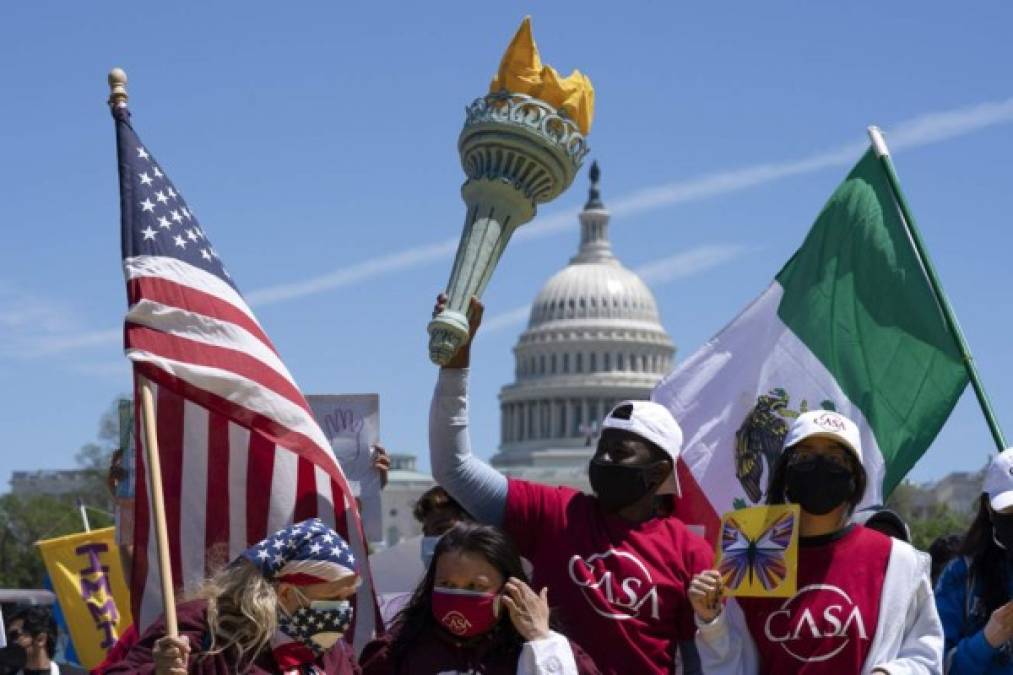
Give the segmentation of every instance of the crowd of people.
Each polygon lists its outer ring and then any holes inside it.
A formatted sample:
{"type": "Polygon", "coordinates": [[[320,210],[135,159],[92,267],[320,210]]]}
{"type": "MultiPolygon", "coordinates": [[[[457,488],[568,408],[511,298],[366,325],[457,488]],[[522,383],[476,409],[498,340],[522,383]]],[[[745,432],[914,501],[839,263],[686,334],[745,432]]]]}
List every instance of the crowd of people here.
{"type": "MultiPolygon", "coordinates": [[[[414,514],[424,532],[419,552],[426,570],[415,589],[388,606],[385,631],[356,655],[347,640],[361,567],[340,535],[318,520],[295,523],[253,546],[207,581],[196,595],[177,605],[179,635],[169,637],[161,620],[120,648],[101,673],[181,673],[471,674],[832,673],[1013,673],[1013,448],[998,455],[988,468],[975,520],[965,534],[939,538],[928,555],[913,548],[907,524],[883,506],[857,510],[867,490],[860,432],[852,420],[831,411],[801,413],[791,426],[766,487],[767,504],[799,504],[797,591],[792,598],[725,597],[725,579],[715,567],[714,547],[675,516],[682,431],[666,408],[650,401],[623,401],[606,414],[589,468],[591,494],[506,477],[471,453],[468,429],[468,383],[471,347],[483,310],[476,300],[471,309],[472,340],[439,372],[430,412],[431,466],[438,485],[420,498],[414,514]]],[[[22,673],[49,672],[55,628],[34,609],[9,621],[7,639],[28,653],[22,673]]]]}

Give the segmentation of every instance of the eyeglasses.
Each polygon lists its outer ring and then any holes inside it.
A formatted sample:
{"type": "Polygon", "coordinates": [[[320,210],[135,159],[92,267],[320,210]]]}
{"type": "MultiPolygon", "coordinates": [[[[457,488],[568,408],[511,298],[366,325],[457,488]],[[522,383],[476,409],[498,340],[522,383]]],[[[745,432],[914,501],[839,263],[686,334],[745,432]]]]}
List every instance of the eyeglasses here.
{"type": "Polygon", "coordinates": [[[6,634],[6,638],[8,642],[13,642],[17,640],[22,636],[27,634],[24,630],[17,628],[11,628],[6,634]]]}

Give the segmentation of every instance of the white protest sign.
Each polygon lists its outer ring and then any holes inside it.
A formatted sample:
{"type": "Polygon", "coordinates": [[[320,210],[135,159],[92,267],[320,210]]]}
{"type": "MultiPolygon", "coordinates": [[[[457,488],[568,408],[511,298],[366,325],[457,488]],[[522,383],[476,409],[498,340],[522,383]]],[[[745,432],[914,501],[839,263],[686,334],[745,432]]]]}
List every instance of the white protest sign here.
{"type": "Polygon", "coordinates": [[[372,447],[378,443],[379,431],[378,394],[319,394],[306,396],[314,416],[330,443],[331,447],[343,470],[351,490],[360,501],[364,531],[368,541],[379,541],[383,539],[381,521],[382,517],[380,495],[381,487],[379,474],[373,467],[372,447]]]}

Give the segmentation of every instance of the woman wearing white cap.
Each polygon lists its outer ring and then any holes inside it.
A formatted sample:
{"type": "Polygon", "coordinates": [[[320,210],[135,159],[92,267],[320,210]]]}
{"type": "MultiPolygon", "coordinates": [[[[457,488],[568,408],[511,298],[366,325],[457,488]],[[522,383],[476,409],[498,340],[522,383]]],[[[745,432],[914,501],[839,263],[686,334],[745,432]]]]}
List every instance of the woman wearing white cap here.
{"type": "Polygon", "coordinates": [[[720,598],[722,583],[720,572],[711,569],[694,577],[690,590],[699,628],[696,640],[705,673],[942,673],[942,630],[935,609],[929,575],[930,559],[907,544],[847,520],[865,493],[866,476],[861,459],[861,439],[855,423],[838,413],[823,410],[804,413],[797,418],[785,439],[783,452],[772,472],[767,495],[768,504],[798,503],[800,507],[797,592],[790,598],[733,598],[723,607],[720,598]]]}
{"type": "Polygon", "coordinates": [[[963,673],[986,674],[1013,673],[1013,547],[1013,449],[1008,449],[994,458],[987,471],[977,515],[961,543],[957,556],[944,570],[936,588],[936,603],[944,629],[947,672],[956,675],[963,673]]]}
{"type": "MultiPolygon", "coordinates": [[[[667,675],[674,672],[678,650],[687,666],[696,666],[694,654],[685,657],[684,647],[693,648],[693,612],[686,593],[693,574],[714,564],[711,547],[671,514],[672,495],[679,492],[674,470],[683,437],[679,426],[666,408],[650,401],[626,401],[615,406],[602,422],[603,431],[588,470],[593,496],[565,487],[551,487],[506,477],[471,454],[467,430],[467,384],[470,341],[440,373],[430,413],[431,462],[435,479],[479,521],[500,526],[513,538],[521,554],[534,564],[533,585],[538,591],[546,586],[566,635],[586,651],[603,674],[667,675]]],[[[473,300],[470,319],[473,336],[480,321],[482,306],[473,300]]]]}

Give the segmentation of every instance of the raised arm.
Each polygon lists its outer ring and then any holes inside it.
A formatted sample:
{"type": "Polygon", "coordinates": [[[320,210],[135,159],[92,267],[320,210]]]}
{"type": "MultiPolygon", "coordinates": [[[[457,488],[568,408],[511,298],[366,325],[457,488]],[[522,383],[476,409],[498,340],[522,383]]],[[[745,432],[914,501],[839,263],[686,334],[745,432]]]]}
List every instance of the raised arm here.
{"type": "MultiPolygon", "coordinates": [[[[435,480],[473,516],[481,522],[498,526],[502,525],[507,497],[507,480],[505,476],[472,454],[468,429],[468,370],[471,344],[481,319],[482,305],[473,298],[469,317],[472,338],[446,367],[440,369],[431,405],[429,427],[431,466],[435,480]]],[[[445,300],[442,295],[437,302],[437,312],[445,300]]]]}

